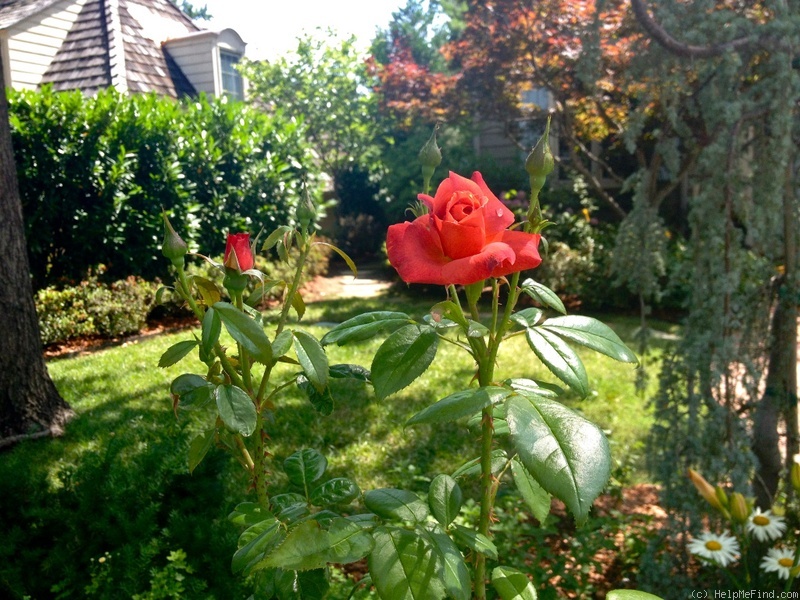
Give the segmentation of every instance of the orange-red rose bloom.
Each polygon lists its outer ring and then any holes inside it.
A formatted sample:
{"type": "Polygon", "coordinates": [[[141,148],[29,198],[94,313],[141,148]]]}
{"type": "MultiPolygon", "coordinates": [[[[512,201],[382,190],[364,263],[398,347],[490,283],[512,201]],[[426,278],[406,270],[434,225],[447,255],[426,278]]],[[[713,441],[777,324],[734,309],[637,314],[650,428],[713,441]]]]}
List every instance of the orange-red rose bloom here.
{"type": "Polygon", "coordinates": [[[241,272],[254,268],[254,258],[250,243],[250,237],[249,233],[239,233],[235,234],[228,234],[223,262],[226,267],[237,269],[241,272]]]}
{"type": "Polygon", "coordinates": [[[542,262],[537,248],[541,236],[507,229],[515,220],[513,214],[487,187],[480,173],[475,172],[470,180],[453,172],[441,183],[434,198],[421,193],[418,198],[429,207],[429,213],[414,220],[390,226],[387,237],[387,251],[390,262],[406,283],[453,284],[467,285],[491,277],[498,277],[537,267],[542,262]]]}

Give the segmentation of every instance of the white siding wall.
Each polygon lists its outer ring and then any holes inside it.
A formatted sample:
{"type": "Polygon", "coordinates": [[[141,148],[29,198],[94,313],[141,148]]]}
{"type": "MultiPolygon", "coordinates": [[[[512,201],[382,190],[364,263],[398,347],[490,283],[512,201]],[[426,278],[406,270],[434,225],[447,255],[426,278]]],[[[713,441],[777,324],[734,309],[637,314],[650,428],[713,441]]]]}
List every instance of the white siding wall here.
{"type": "Polygon", "coordinates": [[[16,89],[35,89],[39,84],[43,76],[79,13],[86,0],[66,0],[55,4],[41,13],[36,14],[8,28],[6,33],[9,69],[6,74],[7,84],[16,89]]]}
{"type": "Polygon", "coordinates": [[[209,95],[218,95],[218,84],[215,77],[214,63],[216,51],[215,41],[213,37],[203,37],[199,39],[169,41],[166,45],[169,52],[183,72],[198,92],[204,92],[209,95]]]}

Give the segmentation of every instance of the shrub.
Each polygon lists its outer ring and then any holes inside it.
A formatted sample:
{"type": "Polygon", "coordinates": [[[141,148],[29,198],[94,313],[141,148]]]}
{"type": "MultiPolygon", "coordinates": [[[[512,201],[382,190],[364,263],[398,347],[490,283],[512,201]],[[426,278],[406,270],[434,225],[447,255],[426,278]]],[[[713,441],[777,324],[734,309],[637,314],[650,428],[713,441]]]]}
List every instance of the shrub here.
{"type": "Polygon", "coordinates": [[[105,286],[94,276],[76,286],[69,286],[60,290],[50,287],[38,291],[35,299],[42,339],[45,345],[65,341],[79,337],[95,335],[112,337],[139,332],[143,327],[154,301],[155,285],[133,276],[105,286]]]}
{"type": "Polygon", "coordinates": [[[159,250],[162,233],[161,209],[169,211],[173,224],[183,232],[189,243],[210,247],[229,230],[271,228],[290,219],[304,183],[315,193],[318,176],[303,166],[310,163],[310,150],[296,121],[279,113],[270,114],[223,98],[182,103],[152,95],[124,96],[110,89],[86,98],[79,92],[56,93],[49,89],[38,91],[9,91],[9,111],[34,287],[38,289],[65,282],[78,283],[87,271],[101,263],[107,265],[106,282],[136,274],[150,280],[167,275],[159,250]]]}

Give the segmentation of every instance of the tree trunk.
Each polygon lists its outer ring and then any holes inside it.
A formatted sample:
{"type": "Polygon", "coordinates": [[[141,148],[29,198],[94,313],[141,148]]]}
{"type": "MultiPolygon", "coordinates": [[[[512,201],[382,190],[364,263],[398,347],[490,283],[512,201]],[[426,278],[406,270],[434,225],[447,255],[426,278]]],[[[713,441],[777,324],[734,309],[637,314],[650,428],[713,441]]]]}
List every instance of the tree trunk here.
{"type": "Polygon", "coordinates": [[[0,58],[0,448],[26,438],[61,434],[64,423],[75,413],[60,396],[48,374],[41,349],[41,340],[30,278],[21,205],[12,148],[1,56],[0,58]]]}
{"type": "MultiPolygon", "coordinates": [[[[787,378],[788,369],[797,363],[787,352],[787,341],[796,338],[796,311],[792,311],[785,300],[780,297],[772,317],[770,331],[770,349],[764,393],[755,410],[752,449],[759,463],[753,487],[756,497],[756,504],[763,509],[771,508],[778,488],[783,461],[780,450],[779,423],[787,408],[790,395],[789,387],[791,383],[787,378]],[[794,324],[789,323],[794,313],[794,324]],[[795,333],[792,337],[792,327],[795,333]]],[[[796,348],[791,348],[792,353],[796,352],[796,348]]]]}

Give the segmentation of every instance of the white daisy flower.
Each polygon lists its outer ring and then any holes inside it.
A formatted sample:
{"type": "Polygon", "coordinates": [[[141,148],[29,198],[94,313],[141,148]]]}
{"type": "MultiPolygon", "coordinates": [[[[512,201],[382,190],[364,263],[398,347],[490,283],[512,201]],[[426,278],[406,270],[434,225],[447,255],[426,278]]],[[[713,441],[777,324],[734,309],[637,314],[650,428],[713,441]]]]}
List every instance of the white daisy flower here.
{"type": "Polygon", "coordinates": [[[710,560],[723,567],[733,562],[738,558],[740,549],[738,541],[732,536],[726,533],[716,534],[709,532],[704,533],[690,541],[688,545],[688,549],[691,553],[710,560]]]}
{"type": "Polygon", "coordinates": [[[772,514],[770,510],[762,511],[757,506],[749,518],[746,527],[748,533],[752,535],[759,541],[763,542],[778,539],[786,531],[786,525],[783,517],[772,514]]]}
{"type": "Polygon", "coordinates": [[[767,572],[776,572],[781,579],[788,579],[790,575],[791,570],[794,565],[794,552],[788,549],[770,548],[767,554],[762,560],[760,565],[761,569],[767,572]]]}

